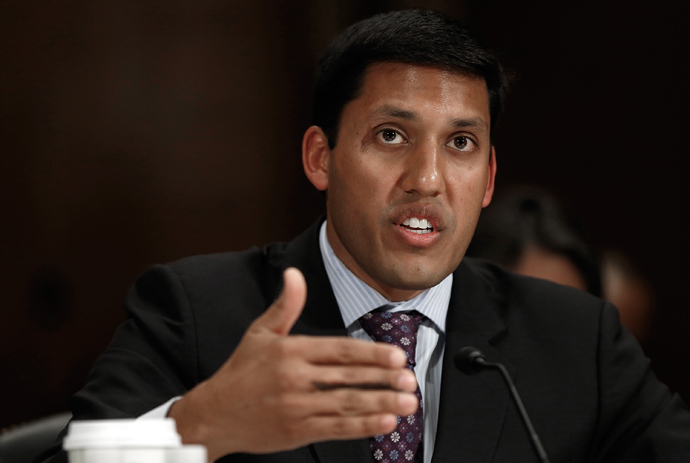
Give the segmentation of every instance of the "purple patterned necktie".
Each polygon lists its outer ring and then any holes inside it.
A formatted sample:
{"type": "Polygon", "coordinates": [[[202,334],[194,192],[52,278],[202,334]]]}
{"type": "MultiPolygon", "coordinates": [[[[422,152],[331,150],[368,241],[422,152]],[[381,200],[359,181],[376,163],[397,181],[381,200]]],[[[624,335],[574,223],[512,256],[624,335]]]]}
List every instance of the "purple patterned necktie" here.
{"type": "MultiPolygon", "coordinates": [[[[398,424],[396,430],[386,435],[378,435],[370,439],[371,450],[375,461],[383,463],[396,462],[421,462],[423,458],[422,444],[423,426],[423,403],[420,390],[418,385],[415,393],[419,401],[419,406],[415,414],[398,418],[398,424]]],[[[377,342],[385,342],[398,346],[404,350],[408,358],[407,367],[414,372],[417,335],[418,328],[423,318],[417,311],[392,313],[376,310],[361,317],[359,321],[364,330],[377,342]]]]}

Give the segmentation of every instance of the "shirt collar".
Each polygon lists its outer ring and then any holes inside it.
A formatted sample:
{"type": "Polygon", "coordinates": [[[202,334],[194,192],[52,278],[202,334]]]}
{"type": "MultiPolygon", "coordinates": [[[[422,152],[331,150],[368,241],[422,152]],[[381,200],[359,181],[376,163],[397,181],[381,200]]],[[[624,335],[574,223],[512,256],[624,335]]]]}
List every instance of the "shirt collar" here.
{"type": "Polygon", "coordinates": [[[441,332],[445,333],[446,316],[451,293],[453,278],[452,273],[437,285],[424,291],[408,301],[398,302],[393,303],[365,283],[351,272],[335,254],[328,240],[326,232],[326,220],[320,228],[319,241],[322,256],[327,273],[346,328],[362,316],[370,311],[387,304],[394,306],[394,311],[403,311],[416,310],[431,320],[441,332]]]}

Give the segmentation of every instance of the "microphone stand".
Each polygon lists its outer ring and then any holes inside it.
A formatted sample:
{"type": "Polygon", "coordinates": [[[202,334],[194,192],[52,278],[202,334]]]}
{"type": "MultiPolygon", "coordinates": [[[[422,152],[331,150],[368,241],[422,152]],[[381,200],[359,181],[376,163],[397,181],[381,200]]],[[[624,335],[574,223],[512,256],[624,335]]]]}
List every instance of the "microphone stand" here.
{"type": "Polygon", "coordinates": [[[537,455],[542,463],[550,463],[544,448],[533,426],[522,401],[512,380],[508,372],[502,363],[487,361],[483,354],[477,348],[471,347],[463,347],[455,357],[455,365],[462,371],[469,374],[488,368],[498,370],[503,378],[518,409],[521,418],[529,433],[534,448],[537,455]]]}

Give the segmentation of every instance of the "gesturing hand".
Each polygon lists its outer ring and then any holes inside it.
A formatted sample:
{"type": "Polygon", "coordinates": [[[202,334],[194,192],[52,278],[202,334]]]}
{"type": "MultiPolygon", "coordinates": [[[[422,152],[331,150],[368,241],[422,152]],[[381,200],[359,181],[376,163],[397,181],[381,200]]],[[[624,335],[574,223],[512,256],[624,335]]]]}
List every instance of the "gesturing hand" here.
{"type": "Polygon", "coordinates": [[[397,416],[413,414],[418,405],[415,395],[416,381],[414,374],[405,368],[406,360],[403,351],[393,346],[339,337],[287,336],[300,314],[306,299],[306,283],[300,271],[291,267],[284,272],[284,290],[266,312],[252,323],[237,348],[226,362],[213,376],[190,391],[171,407],[169,415],[176,419],[179,432],[185,443],[200,443],[206,445],[210,461],[233,452],[267,453],[291,449],[318,441],[360,438],[390,432],[395,429],[397,416]]]}

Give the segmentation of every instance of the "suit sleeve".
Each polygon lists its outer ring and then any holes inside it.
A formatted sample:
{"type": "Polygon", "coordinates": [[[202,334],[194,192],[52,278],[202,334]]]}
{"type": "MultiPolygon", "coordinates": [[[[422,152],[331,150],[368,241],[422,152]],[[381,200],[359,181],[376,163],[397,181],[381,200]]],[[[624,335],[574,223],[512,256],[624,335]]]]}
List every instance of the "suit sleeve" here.
{"type": "Polygon", "coordinates": [[[666,386],[658,381],[651,369],[650,363],[631,334],[621,326],[616,309],[608,303],[601,312],[598,352],[599,398],[597,427],[589,461],[602,462],[645,462],[681,463],[690,461],[690,414],[686,406],[678,396],[671,393],[666,386]]]}
{"type": "MultiPolygon", "coordinates": [[[[83,389],[76,393],[70,404],[74,420],[135,418],[166,402],[173,397],[182,395],[198,383],[197,339],[196,326],[183,283],[168,266],[155,266],[139,278],[125,299],[125,306],[128,316],[127,320],[117,329],[109,347],[97,360],[83,389]]],[[[39,460],[53,463],[66,461],[59,439],[39,460]]]]}

